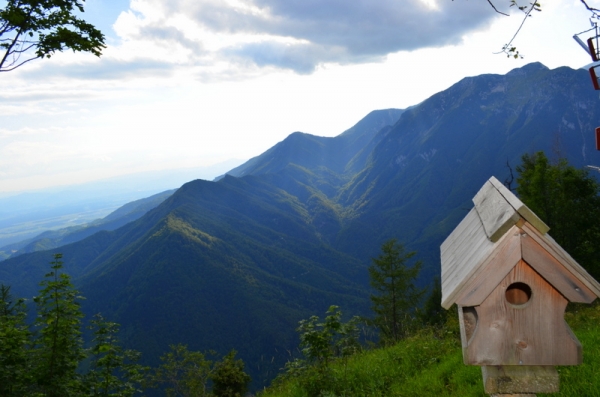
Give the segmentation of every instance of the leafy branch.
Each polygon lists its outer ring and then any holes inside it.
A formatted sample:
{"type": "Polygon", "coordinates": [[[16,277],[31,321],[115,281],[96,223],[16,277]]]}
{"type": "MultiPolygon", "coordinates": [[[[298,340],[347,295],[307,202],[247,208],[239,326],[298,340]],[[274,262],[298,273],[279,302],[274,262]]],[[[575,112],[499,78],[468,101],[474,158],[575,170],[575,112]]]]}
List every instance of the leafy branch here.
{"type": "Polygon", "coordinates": [[[533,11],[541,12],[541,7],[540,3],[536,1],[532,3],[528,6],[520,6],[515,0],[511,0],[510,7],[516,7],[525,14],[523,19],[517,30],[509,42],[503,46],[501,51],[495,54],[505,53],[507,57],[511,57],[517,59],[522,59],[523,57],[516,48],[517,47],[512,44],[524,25],[526,21],[531,15],[533,11]]]}
{"type": "Polygon", "coordinates": [[[84,12],[82,0],[7,0],[5,8],[0,10],[0,72],[6,72],[11,71],[35,59],[42,58],[49,58],[57,51],[62,51],[67,48],[77,52],[84,51],[99,56],[105,46],[103,34],[92,25],[74,15],[75,11],[84,12]]]}

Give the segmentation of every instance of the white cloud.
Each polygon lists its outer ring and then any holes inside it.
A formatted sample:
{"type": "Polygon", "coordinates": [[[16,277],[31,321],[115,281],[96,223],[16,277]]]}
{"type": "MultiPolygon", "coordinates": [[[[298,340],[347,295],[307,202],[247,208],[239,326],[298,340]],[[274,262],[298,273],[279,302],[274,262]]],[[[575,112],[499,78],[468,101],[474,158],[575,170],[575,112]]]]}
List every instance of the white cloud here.
{"type": "MultiPolygon", "coordinates": [[[[499,17],[484,0],[378,0],[303,0],[135,0],[113,21],[116,34],[100,59],[87,54],[60,53],[48,60],[35,61],[16,71],[0,75],[0,191],[70,181],[142,170],[207,165],[231,158],[248,158],[259,154],[295,131],[331,136],[339,134],[373,109],[411,106],[465,77],[485,73],[505,73],[528,62],[540,61],[552,68],[562,65],[580,66],[590,62],[570,36],[588,27],[587,15],[578,0],[560,0],[544,6],[544,11],[529,20],[516,43],[527,58],[519,62],[491,53],[501,48],[521,22],[520,17],[499,17]]],[[[101,0],[89,1],[98,8],[101,0]]],[[[498,0],[497,6],[509,4],[498,0]]]]}
{"type": "Polygon", "coordinates": [[[121,12],[113,26],[119,40],[111,43],[100,60],[78,54],[60,54],[53,64],[23,72],[22,77],[31,78],[36,73],[42,73],[49,78],[59,76],[80,79],[114,80],[126,77],[168,76],[180,68],[199,69],[204,79],[212,80],[236,75],[241,77],[247,70],[249,79],[255,76],[257,68],[269,73],[274,68],[291,70],[300,74],[312,74],[318,67],[328,63],[357,64],[368,62],[383,62],[388,54],[461,43],[465,34],[486,28],[497,16],[485,2],[434,0],[383,0],[375,2],[368,0],[306,0],[302,1],[274,0],[132,0],[129,9],[121,12]]]}
{"type": "MultiPolygon", "coordinates": [[[[184,47],[193,50],[192,58],[206,51],[212,52],[213,59],[231,62],[252,62],[260,67],[273,66],[302,73],[310,73],[319,65],[332,62],[343,64],[381,61],[389,53],[460,43],[464,34],[487,26],[496,16],[484,2],[406,0],[401,2],[394,0],[373,1],[317,0],[292,1],[286,0],[239,0],[235,1],[197,0],[174,0],[167,3],[157,0],[135,0],[132,5],[140,14],[129,13],[127,26],[140,26],[138,33],[184,47]],[[174,27],[185,26],[185,32],[174,27]]],[[[125,15],[122,22],[125,26],[125,15]]]]}

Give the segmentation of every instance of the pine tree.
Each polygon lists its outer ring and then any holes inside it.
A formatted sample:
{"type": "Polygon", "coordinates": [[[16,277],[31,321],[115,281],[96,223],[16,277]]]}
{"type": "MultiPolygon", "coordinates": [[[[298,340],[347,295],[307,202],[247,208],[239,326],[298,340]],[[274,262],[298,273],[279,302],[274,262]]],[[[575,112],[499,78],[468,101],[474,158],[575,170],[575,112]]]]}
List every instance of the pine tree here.
{"type": "Polygon", "coordinates": [[[25,321],[26,317],[26,307],[23,299],[19,299],[13,303],[9,287],[1,284],[0,289],[0,396],[5,396],[7,397],[28,395],[29,386],[31,382],[31,363],[29,351],[29,346],[31,334],[25,321]]]}
{"type": "Polygon", "coordinates": [[[405,252],[404,246],[393,239],[382,244],[382,252],[380,256],[372,259],[373,264],[369,267],[370,283],[377,293],[371,295],[375,316],[373,323],[379,330],[382,343],[387,344],[395,343],[406,336],[410,331],[414,323],[416,310],[425,291],[416,287],[415,282],[422,265],[418,260],[411,268],[406,264],[417,252],[405,252]]]}
{"type": "Polygon", "coordinates": [[[137,364],[140,354],[135,351],[122,349],[117,341],[118,324],[106,321],[98,314],[92,322],[95,336],[92,349],[84,350],[81,332],[81,319],[83,315],[78,301],[82,299],[71,283],[70,277],[62,272],[62,254],[55,254],[51,266],[52,271],[45,275],[39,295],[33,299],[37,306],[37,315],[32,333],[26,322],[26,309],[23,298],[13,302],[9,286],[0,286],[0,397],[25,396],[40,397],[101,396],[130,397],[140,391],[140,385],[144,382],[147,369],[137,364]],[[91,368],[88,373],[80,374],[83,360],[91,357],[91,368]]]}
{"type": "Polygon", "coordinates": [[[95,314],[91,327],[94,334],[93,346],[90,350],[91,356],[91,368],[84,376],[84,387],[90,397],[102,396],[125,397],[130,397],[141,391],[141,386],[148,368],[136,363],[141,355],[135,350],[125,350],[120,346],[117,335],[120,325],[105,320],[100,314],[95,314]]]}
{"type": "Polygon", "coordinates": [[[595,278],[600,278],[600,246],[597,242],[600,238],[600,184],[584,169],[578,169],[568,164],[567,159],[561,159],[552,164],[542,151],[531,155],[522,155],[522,163],[515,168],[519,172],[517,192],[521,200],[549,226],[551,236],[595,278]]]}
{"type": "Polygon", "coordinates": [[[423,305],[423,308],[419,316],[421,323],[432,326],[440,326],[444,324],[448,315],[448,311],[441,306],[442,294],[441,283],[439,277],[436,277],[433,281],[433,285],[430,293],[423,305]]]}
{"type": "Polygon", "coordinates": [[[80,377],[76,370],[80,361],[85,358],[81,333],[81,319],[83,315],[80,308],[78,292],[73,286],[68,275],[61,272],[62,266],[62,254],[55,254],[51,266],[52,270],[40,284],[42,288],[39,296],[35,297],[34,301],[37,305],[38,315],[34,325],[39,333],[36,339],[37,345],[34,352],[35,360],[34,375],[41,394],[50,397],[67,397],[79,394],[82,386],[80,377]]]}

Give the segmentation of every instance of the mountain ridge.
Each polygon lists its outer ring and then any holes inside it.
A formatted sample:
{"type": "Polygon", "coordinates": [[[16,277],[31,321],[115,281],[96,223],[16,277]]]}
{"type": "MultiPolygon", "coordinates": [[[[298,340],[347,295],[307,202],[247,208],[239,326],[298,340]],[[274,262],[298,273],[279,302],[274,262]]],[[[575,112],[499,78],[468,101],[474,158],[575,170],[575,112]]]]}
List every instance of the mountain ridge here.
{"type": "MultiPolygon", "coordinates": [[[[369,314],[368,265],[386,239],[395,237],[424,262],[419,283],[426,286],[439,271],[439,245],[472,206],[471,198],[492,174],[503,181],[524,153],[540,150],[551,152],[558,148],[563,156],[579,167],[591,161],[600,162],[600,155],[592,150],[593,126],[600,117],[600,104],[590,87],[587,73],[566,68],[549,69],[538,63],[505,74],[469,77],[413,107],[372,112],[352,128],[331,139],[297,132],[215,181],[190,180],[166,200],[140,218],[114,231],[97,233],[81,241],[61,247],[66,267],[87,299],[83,307],[90,313],[100,312],[122,324],[127,345],[142,350],[150,363],[156,361],[170,343],[188,343],[191,349],[226,351],[233,347],[253,366],[252,373],[258,384],[269,380],[288,357],[283,352],[297,346],[294,330],[298,320],[324,311],[332,304],[340,305],[346,314],[369,314]]],[[[0,262],[0,282],[15,284],[18,295],[32,296],[35,275],[43,274],[50,253],[38,252],[0,262]]]]}
{"type": "Polygon", "coordinates": [[[132,201],[116,209],[103,218],[97,219],[91,222],[59,229],[46,231],[34,237],[15,243],[0,247],[0,253],[4,256],[1,260],[31,252],[54,249],[67,244],[79,241],[97,232],[107,230],[107,231],[114,230],[141,217],[147,212],[158,205],[174,192],[177,189],[173,189],[144,198],[132,201]]]}

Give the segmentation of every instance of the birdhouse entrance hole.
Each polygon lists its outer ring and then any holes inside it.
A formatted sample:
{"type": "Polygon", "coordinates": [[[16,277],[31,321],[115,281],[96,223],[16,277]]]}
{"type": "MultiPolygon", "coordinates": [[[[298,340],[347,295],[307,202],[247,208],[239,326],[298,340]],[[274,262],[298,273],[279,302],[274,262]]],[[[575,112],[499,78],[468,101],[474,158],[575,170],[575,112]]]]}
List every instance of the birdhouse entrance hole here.
{"type": "Polygon", "coordinates": [[[521,282],[517,282],[509,285],[505,293],[507,301],[511,304],[515,306],[521,306],[527,303],[530,299],[532,294],[532,289],[526,284],[521,282]]]}

